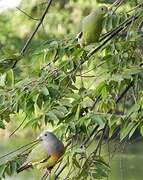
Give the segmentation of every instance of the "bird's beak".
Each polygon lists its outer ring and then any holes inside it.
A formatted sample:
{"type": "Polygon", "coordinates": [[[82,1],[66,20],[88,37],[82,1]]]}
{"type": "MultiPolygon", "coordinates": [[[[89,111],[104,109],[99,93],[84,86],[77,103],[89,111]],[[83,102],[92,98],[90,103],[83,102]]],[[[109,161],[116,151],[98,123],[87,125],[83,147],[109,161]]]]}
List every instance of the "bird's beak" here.
{"type": "Polygon", "coordinates": [[[36,140],[38,141],[42,141],[42,140],[41,136],[38,136],[36,140]]]}
{"type": "Polygon", "coordinates": [[[113,13],[112,9],[108,8],[107,15],[112,15],[112,11],[113,13]]]}

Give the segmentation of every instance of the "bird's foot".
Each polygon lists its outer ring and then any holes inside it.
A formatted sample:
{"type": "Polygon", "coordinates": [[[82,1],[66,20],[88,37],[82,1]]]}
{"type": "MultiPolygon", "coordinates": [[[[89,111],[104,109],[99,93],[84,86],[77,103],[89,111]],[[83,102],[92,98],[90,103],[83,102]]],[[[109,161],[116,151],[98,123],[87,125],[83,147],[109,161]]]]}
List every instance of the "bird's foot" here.
{"type": "Polygon", "coordinates": [[[47,168],[49,169],[45,168],[44,171],[45,174],[50,175],[51,173],[51,169],[47,168]]]}
{"type": "Polygon", "coordinates": [[[46,180],[49,175],[50,177],[51,171],[51,169],[49,169],[45,168],[44,170],[44,174],[42,178],[40,179],[42,180],[46,180]]]}

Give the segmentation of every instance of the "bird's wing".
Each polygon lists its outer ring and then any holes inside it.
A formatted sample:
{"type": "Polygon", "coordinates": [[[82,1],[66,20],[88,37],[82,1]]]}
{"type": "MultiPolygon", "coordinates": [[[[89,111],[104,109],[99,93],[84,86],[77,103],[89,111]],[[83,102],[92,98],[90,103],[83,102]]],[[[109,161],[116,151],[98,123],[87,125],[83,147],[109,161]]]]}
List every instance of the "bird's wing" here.
{"type": "Polygon", "coordinates": [[[50,156],[48,153],[43,147],[42,143],[39,143],[30,153],[27,158],[27,163],[31,163],[33,165],[40,163],[48,159],[50,156]]]}
{"type": "Polygon", "coordinates": [[[50,157],[46,159],[42,162],[38,163],[37,166],[38,169],[42,169],[47,168],[45,169],[54,168],[52,167],[56,164],[60,157],[58,156],[60,155],[58,155],[54,154],[56,155],[51,155],[50,157]]]}

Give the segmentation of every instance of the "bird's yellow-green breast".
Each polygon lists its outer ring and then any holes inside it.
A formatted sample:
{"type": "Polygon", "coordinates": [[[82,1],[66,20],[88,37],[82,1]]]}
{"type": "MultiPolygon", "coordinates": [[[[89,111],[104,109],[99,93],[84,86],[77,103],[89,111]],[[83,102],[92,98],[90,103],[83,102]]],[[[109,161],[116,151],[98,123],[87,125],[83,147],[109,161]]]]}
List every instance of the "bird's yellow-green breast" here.
{"type": "Polygon", "coordinates": [[[48,153],[43,147],[42,143],[39,143],[30,153],[27,158],[27,162],[29,163],[29,162],[33,165],[43,161],[45,159],[49,156],[48,153]]]}
{"type": "Polygon", "coordinates": [[[107,7],[106,6],[102,6],[97,8],[87,16],[84,19],[83,17],[82,26],[82,33],[81,42],[82,46],[88,45],[92,43],[98,42],[98,40],[99,40],[102,29],[102,27],[104,16],[108,11],[107,7]]]}

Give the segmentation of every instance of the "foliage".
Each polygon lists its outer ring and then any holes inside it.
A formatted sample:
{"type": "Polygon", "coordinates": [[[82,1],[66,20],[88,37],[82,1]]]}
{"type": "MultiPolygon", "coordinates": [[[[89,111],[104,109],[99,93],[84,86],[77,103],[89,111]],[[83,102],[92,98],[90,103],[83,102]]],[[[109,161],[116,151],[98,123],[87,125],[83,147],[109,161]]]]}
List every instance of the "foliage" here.
{"type": "MultiPolygon", "coordinates": [[[[100,149],[94,147],[95,152],[88,155],[80,148],[79,148],[86,138],[89,138],[88,143],[95,141],[91,134],[94,128],[98,126],[98,132],[107,124],[109,133],[105,135],[111,138],[118,128],[121,141],[127,138],[131,138],[136,130],[143,135],[143,69],[142,62],[143,60],[142,33],[137,31],[143,19],[142,9],[128,13],[121,11],[112,15],[108,15],[105,19],[103,33],[106,33],[117,27],[126,19],[132,15],[139,15],[139,20],[135,21],[112,39],[96,53],[89,57],[87,51],[79,46],[75,38],[75,34],[76,30],[74,24],[76,24],[75,15],[82,16],[82,11],[86,11],[91,5],[82,0],[76,1],[73,0],[69,2],[65,1],[60,1],[52,6],[52,9],[47,17],[47,24],[45,24],[45,31],[41,30],[32,42],[31,47],[22,59],[20,59],[15,69],[10,69],[12,64],[9,64],[10,68],[6,68],[1,71],[0,80],[0,128],[7,129],[7,123],[21,124],[21,128],[29,129],[33,128],[33,132],[40,128],[52,127],[59,136],[64,140],[71,137],[74,147],[66,153],[64,160],[67,164],[74,171],[69,177],[78,179],[99,178],[107,177],[110,170],[109,166],[101,156],[103,155],[95,151],[100,149]],[[124,91],[132,82],[132,86],[124,93],[124,91]],[[80,3],[85,5],[80,9],[80,3]],[[82,163],[80,165],[80,159],[82,159],[82,163]]],[[[33,20],[26,20],[24,15],[19,13],[17,22],[24,27],[26,24],[30,24],[27,34],[21,33],[18,36],[16,28],[10,30],[10,24],[14,22],[10,19],[14,12],[10,12],[6,17],[2,16],[2,22],[5,29],[0,36],[3,47],[0,52],[2,56],[13,54],[23,45],[27,36],[33,29],[33,20]],[[5,23],[7,18],[9,23],[5,23]],[[9,37],[9,30],[11,34],[9,37]]],[[[16,171],[17,165],[17,160],[11,160],[5,164],[1,164],[0,169],[0,174],[5,176],[5,174],[11,175],[13,171],[16,171]]],[[[33,17],[38,16],[46,5],[40,5],[35,1],[34,5],[30,5],[28,9],[33,17]]],[[[29,6],[25,2],[22,7],[29,6]]],[[[127,2],[125,7],[130,8],[127,2]]],[[[85,149],[87,145],[85,142],[85,149]]],[[[130,4],[133,5],[131,0],[130,4]]]]}

